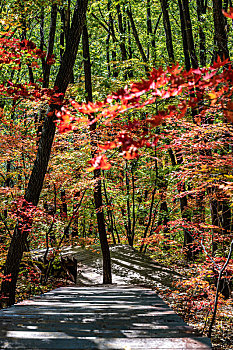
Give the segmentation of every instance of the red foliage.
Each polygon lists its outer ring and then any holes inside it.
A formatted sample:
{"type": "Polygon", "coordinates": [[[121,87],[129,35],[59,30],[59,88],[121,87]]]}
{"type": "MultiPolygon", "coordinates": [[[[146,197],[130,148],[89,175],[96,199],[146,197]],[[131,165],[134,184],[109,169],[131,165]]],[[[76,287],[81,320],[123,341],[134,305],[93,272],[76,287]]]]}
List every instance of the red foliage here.
{"type": "MultiPolygon", "coordinates": [[[[197,113],[195,117],[196,124],[200,125],[203,119],[210,109],[221,102],[222,108],[226,117],[229,122],[233,122],[232,101],[231,103],[232,93],[233,71],[228,59],[221,62],[220,57],[211,67],[205,68],[192,69],[188,72],[177,65],[169,66],[165,71],[161,68],[152,70],[148,79],[134,83],[111,94],[103,102],[87,103],[78,104],[76,101],[71,101],[72,107],[76,109],[79,113],[91,115],[95,114],[95,120],[90,123],[101,119],[106,126],[114,119],[121,118],[120,116],[132,110],[139,109],[152,104],[159,100],[169,100],[170,105],[166,109],[158,111],[156,115],[148,117],[144,123],[146,122],[147,129],[156,127],[168,119],[182,118],[186,113],[188,108],[199,109],[199,114],[197,113]],[[179,104],[175,104],[177,100],[170,99],[175,96],[179,98],[179,104]]],[[[138,149],[147,146],[152,146],[155,144],[149,142],[149,138],[154,138],[154,134],[143,131],[143,122],[139,120],[135,120],[122,128],[115,137],[115,140],[99,147],[104,151],[117,147],[121,147],[123,156],[127,159],[132,159],[138,156],[138,149]],[[133,135],[129,134],[132,129],[133,135]]],[[[74,116],[70,117],[66,111],[66,114],[58,113],[59,125],[60,132],[64,132],[73,129],[70,125],[81,118],[74,116]]],[[[105,162],[101,162],[99,156],[93,160],[91,169],[106,167],[105,162]]]]}
{"type": "Polygon", "coordinates": [[[111,168],[111,164],[109,163],[108,162],[107,157],[104,155],[98,155],[93,159],[88,162],[92,165],[92,167],[85,169],[90,172],[96,169],[109,170],[111,168]]]}
{"type": "Polygon", "coordinates": [[[229,7],[229,12],[227,12],[223,10],[222,11],[223,15],[226,17],[233,19],[233,7],[229,7]]]}

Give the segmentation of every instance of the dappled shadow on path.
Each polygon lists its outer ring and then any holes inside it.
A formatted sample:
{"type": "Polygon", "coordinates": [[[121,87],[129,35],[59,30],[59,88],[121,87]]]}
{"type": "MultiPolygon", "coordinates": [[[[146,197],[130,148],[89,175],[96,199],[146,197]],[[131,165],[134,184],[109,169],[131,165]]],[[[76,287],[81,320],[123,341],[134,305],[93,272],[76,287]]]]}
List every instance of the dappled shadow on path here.
{"type": "Polygon", "coordinates": [[[6,349],[114,349],[204,349],[210,349],[208,340],[195,335],[192,329],[151,290],[135,287],[117,286],[109,286],[105,288],[101,286],[93,287],[64,287],[48,293],[40,297],[36,297],[31,300],[20,303],[8,309],[0,310],[1,327],[0,336],[0,349],[6,349]]]}
{"type": "MultiPolygon", "coordinates": [[[[113,282],[118,284],[135,285],[141,285],[161,287],[165,288],[170,287],[173,281],[181,277],[182,276],[172,270],[154,262],[154,261],[147,256],[141,254],[134,249],[127,245],[117,245],[110,248],[111,252],[112,264],[113,282]]],[[[95,252],[79,247],[72,248],[67,248],[63,251],[63,255],[74,256],[78,262],[78,273],[77,284],[81,285],[92,284],[98,284],[102,283],[102,261],[99,249],[95,252]]]]}

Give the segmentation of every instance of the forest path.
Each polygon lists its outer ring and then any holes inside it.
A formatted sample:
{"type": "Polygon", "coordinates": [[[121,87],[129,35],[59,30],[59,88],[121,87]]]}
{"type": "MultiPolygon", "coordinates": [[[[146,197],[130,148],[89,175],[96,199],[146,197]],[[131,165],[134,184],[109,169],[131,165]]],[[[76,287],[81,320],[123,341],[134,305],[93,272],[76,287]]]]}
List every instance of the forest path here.
{"type": "MultiPolygon", "coordinates": [[[[158,264],[148,257],[142,255],[130,247],[121,245],[111,247],[113,280],[114,284],[110,286],[102,286],[102,260],[99,250],[93,251],[79,247],[67,247],[62,250],[62,255],[76,258],[78,262],[77,286],[63,287],[26,301],[17,304],[10,308],[0,311],[0,349],[61,349],[65,350],[72,349],[123,349],[127,350],[140,349],[170,349],[211,349],[210,339],[200,337],[153,291],[147,287],[157,286],[168,289],[172,282],[180,277],[177,273],[158,264]]],[[[37,252],[40,256],[43,251],[37,252]]]]}
{"type": "MultiPolygon", "coordinates": [[[[174,281],[183,277],[173,270],[155,262],[155,261],[148,256],[140,253],[135,249],[127,245],[116,245],[110,247],[112,266],[112,278],[113,282],[122,285],[139,285],[149,287],[158,287],[164,290],[169,288],[174,281]]],[[[100,248],[96,248],[95,250],[82,248],[79,246],[75,247],[64,247],[62,250],[62,257],[75,257],[78,263],[77,280],[77,285],[81,286],[85,285],[102,284],[102,258],[100,248]]],[[[33,251],[33,256],[42,256],[45,250],[39,250],[38,252],[33,251]]]]}
{"type": "Polygon", "coordinates": [[[66,350],[73,349],[77,350],[88,349],[121,349],[127,350],[142,349],[146,350],[155,349],[203,350],[212,349],[208,338],[202,338],[195,335],[192,329],[159,297],[152,290],[133,286],[97,286],[80,287],[74,286],[60,288],[0,311],[0,349],[32,349],[43,350],[47,349],[66,350]]]}

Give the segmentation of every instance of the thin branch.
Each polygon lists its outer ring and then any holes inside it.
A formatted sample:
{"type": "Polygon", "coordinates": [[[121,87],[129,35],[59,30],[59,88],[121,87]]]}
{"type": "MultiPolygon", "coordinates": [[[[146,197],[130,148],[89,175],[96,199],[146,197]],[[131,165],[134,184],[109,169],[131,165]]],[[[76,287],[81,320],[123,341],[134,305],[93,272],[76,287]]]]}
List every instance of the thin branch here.
{"type": "Polygon", "coordinates": [[[232,254],[233,248],[233,241],[232,239],[229,252],[228,257],[224,265],[220,270],[219,273],[219,277],[218,277],[216,293],[215,298],[214,309],[212,318],[210,326],[208,332],[208,337],[211,338],[212,330],[215,320],[217,311],[218,301],[220,285],[221,280],[222,276],[222,275],[228,264],[230,260],[232,254]]]}
{"type": "Polygon", "coordinates": [[[107,27],[106,26],[97,16],[92,13],[92,15],[91,13],[92,17],[94,17],[105,30],[111,35],[114,40],[114,41],[118,42],[118,41],[114,33],[107,27]]]}

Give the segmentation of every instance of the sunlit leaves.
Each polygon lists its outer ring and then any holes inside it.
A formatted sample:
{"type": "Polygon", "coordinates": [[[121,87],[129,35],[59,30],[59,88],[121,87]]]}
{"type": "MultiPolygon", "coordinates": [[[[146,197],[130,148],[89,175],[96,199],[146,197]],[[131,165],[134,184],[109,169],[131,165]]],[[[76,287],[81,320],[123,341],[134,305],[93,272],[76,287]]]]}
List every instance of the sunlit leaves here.
{"type": "Polygon", "coordinates": [[[229,12],[227,12],[224,10],[222,10],[222,12],[225,17],[233,19],[233,7],[229,7],[229,12]]]}
{"type": "MultiPolygon", "coordinates": [[[[105,100],[101,102],[79,104],[75,101],[71,101],[72,107],[79,113],[86,114],[95,118],[92,122],[99,121],[108,127],[113,121],[118,120],[125,114],[151,106],[160,101],[166,101],[167,105],[167,109],[161,109],[155,114],[146,118],[147,126],[148,130],[157,127],[170,118],[183,118],[187,112],[189,108],[196,109],[201,102],[202,106],[194,119],[198,125],[201,125],[203,119],[210,110],[218,105],[220,106],[220,102],[229,121],[232,120],[230,109],[231,105],[229,101],[231,94],[231,82],[233,77],[232,68],[227,66],[228,60],[222,62],[219,57],[217,62],[208,68],[191,69],[188,73],[177,65],[169,67],[165,70],[161,68],[152,70],[148,79],[133,83],[107,96],[105,100]]],[[[115,140],[100,146],[103,151],[119,147],[122,149],[121,154],[127,159],[133,159],[138,157],[138,149],[150,145],[149,138],[153,137],[153,133],[145,132],[141,130],[145,129],[141,121],[135,120],[127,126],[122,126],[122,129],[128,129],[128,132],[120,131],[115,136],[115,140]],[[134,133],[134,136],[130,135],[130,131],[134,133]]],[[[60,122],[60,131],[72,130],[73,126],[67,125],[79,120],[79,116],[74,115],[71,119],[68,114],[63,115],[59,114],[60,122]]],[[[93,162],[93,167],[102,168],[99,162],[93,162]]]]}
{"type": "Polygon", "coordinates": [[[109,170],[111,168],[111,164],[108,161],[106,156],[104,155],[101,155],[97,156],[93,159],[88,162],[92,165],[92,166],[86,169],[86,170],[90,172],[96,169],[109,170]]]}

